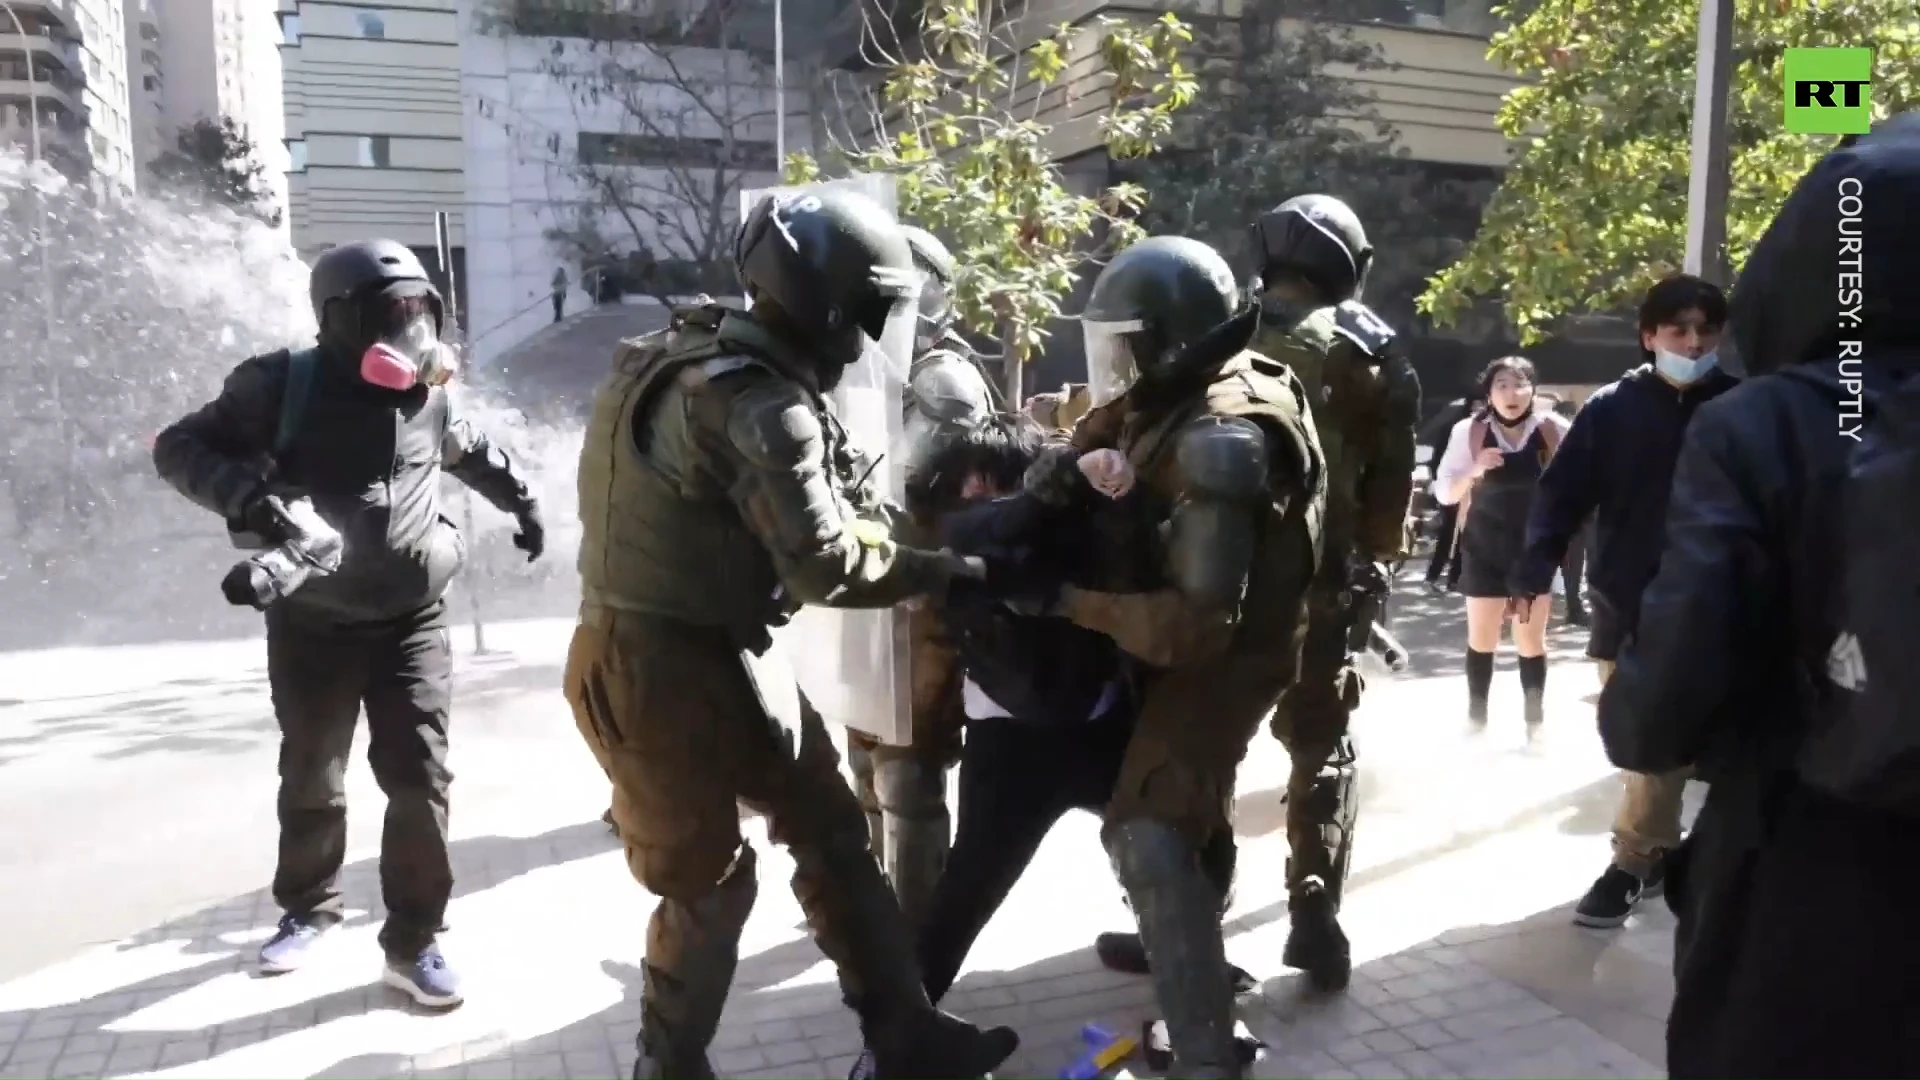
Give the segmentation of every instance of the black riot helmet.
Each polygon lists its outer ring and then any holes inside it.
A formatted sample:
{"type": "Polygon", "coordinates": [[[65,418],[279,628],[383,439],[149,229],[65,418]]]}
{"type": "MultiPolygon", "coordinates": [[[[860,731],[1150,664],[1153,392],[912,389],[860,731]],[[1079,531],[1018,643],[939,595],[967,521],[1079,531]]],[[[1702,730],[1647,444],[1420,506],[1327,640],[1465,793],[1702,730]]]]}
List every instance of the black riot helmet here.
{"type": "Polygon", "coordinates": [[[1328,303],[1339,303],[1357,297],[1363,289],[1374,251],[1356,214],[1342,201],[1329,195],[1311,194],[1291,198],[1260,217],[1252,227],[1254,248],[1262,280],[1269,285],[1288,276],[1298,277],[1315,287],[1328,303]]]}
{"type": "Polygon", "coordinates": [[[753,305],[769,304],[779,312],[773,328],[798,335],[832,367],[821,374],[832,378],[874,344],[902,381],[910,361],[921,274],[915,268],[911,248],[902,229],[882,206],[853,191],[820,188],[809,191],[768,195],[750,211],[736,238],[735,265],[742,286],[753,305]]]}
{"type": "Polygon", "coordinates": [[[1213,247],[1188,237],[1150,237],[1116,254],[1097,278],[1080,318],[1084,335],[1089,391],[1095,406],[1106,404],[1128,391],[1138,381],[1165,367],[1182,348],[1195,344],[1233,316],[1241,300],[1230,265],[1213,247]]]}
{"type": "Polygon", "coordinates": [[[951,329],[957,316],[951,297],[956,274],[956,261],[947,247],[936,237],[925,229],[913,226],[903,226],[917,268],[925,275],[917,312],[918,324],[915,343],[915,355],[923,354],[932,349],[951,329]]]}
{"type": "Polygon", "coordinates": [[[415,310],[431,314],[436,336],[444,330],[444,303],[419,258],[408,248],[393,240],[375,239],[329,248],[313,263],[309,285],[310,299],[323,342],[355,357],[367,346],[395,328],[388,325],[415,310]]]}

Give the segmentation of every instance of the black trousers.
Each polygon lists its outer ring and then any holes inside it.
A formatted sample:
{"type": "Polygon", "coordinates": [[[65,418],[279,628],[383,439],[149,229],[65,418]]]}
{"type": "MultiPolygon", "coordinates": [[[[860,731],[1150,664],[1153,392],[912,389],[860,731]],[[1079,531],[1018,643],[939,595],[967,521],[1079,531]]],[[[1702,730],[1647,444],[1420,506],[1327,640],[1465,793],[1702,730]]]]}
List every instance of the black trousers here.
{"type": "Polygon", "coordinates": [[[1435,527],[1437,532],[1426,578],[1428,584],[1440,584],[1443,580],[1450,586],[1457,582],[1459,575],[1459,561],[1455,543],[1457,529],[1458,505],[1442,507],[1436,518],[1435,527]]]}
{"type": "Polygon", "coordinates": [[[930,900],[918,943],[918,958],[928,998],[936,1002],[949,990],[975,941],[1031,861],[1050,828],[1070,809],[1100,812],[1110,799],[1133,728],[1131,715],[1112,713],[1099,721],[1075,725],[1043,725],[1007,719],[968,721],[959,769],[956,834],[947,864],[930,900]]]}
{"type": "Polygon", "coordinates": [[[1566,590],[1566,601],[1569,611],[1578,611],[1583,607],[1582,587],[1587,539],[1592,528],[1588,525],[1575,534],[1569,545],[1562,566],[1562,573],[1566,590]]]}
{"type": "Polygon", "coordinates": [[[387,800],[381,844],[380,881],[388,918],[379,938],[390,958],[411,958],[433,941],[442,925],[453,885],[448,844],[447,726],[450,707],[452,660],[443,601],[400,618],[372,624],[321,624],[294,612],[270,612],[267,624],[268,670],[272,700],[281,732],[278,809],[280,841],[272,894],[286,913],[321,923],[338,922],[343,914],[338,880],[348,842],[345,779],[359,713],[364,704],[370,733],[369,765],[387,800]]]}

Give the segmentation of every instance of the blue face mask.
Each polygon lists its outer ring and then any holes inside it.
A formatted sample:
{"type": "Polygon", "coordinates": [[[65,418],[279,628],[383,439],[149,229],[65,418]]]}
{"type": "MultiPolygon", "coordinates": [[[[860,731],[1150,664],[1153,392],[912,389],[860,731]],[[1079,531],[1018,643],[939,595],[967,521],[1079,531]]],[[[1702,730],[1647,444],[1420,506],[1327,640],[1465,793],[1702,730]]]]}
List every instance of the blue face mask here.
{"type": "Polygon", "coordinates": [[[1687,385],[1697,382],[1717,366],[1717,350],[1707,352],[1695,359],[1663,349],[1656,349],[1654,359],[1656,370],[1665,377],[1678,384],[1687,385]]]}

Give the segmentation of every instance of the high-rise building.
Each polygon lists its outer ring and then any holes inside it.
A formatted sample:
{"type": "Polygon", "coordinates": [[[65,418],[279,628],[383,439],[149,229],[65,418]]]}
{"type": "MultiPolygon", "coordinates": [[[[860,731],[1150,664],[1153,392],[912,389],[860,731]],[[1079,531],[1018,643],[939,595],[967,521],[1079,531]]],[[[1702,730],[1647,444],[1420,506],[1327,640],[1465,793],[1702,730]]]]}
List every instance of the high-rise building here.
{"type": "Polygon", "coordinates": [[[462,263],[464,183],[459,49],[454,0],[380,0],[377,6],[328,0],[278,0],[287,149],[289,153],[289,208],[293,244],[307,260],[331,246],[378,235],[399,241],[432,258],[435,211],[450,211],[456,271],[462,263]]]}
{"type": "Polygon", "coordinates": [[[243,0],[126,0],[129,51],[134,78],[131,92],[136,116],[135,137],[143,167],[176,146],[179,133],[202,120],[230,120],[247,136],[276,191],[278,205],[284,206],[286,160],[278,51],[278,24],[264,2],[243,0]]]}
{"type": "Polygon", "coordinates": [[[0,141],[32,147],[33,123],[38,117],[40,150],[50,164],[74,179],[100,182],[124,190],[134,187],[136,166],[127,60],[127,36],[121,0],[5,0],[0,5],[0,141]]]}

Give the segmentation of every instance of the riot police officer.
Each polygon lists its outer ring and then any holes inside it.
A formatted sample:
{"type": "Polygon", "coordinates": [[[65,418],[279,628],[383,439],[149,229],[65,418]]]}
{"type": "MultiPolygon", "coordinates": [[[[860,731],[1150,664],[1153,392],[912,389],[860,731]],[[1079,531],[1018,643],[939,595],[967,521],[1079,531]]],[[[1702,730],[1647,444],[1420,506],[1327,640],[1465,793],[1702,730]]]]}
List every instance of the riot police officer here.
{"type": "Polygon", "coordinates": [[[1098,452],[1107,470],[1122,455],[1131,465],[1141,512],[1163,535],[1163,577],[1157,588],[1120,594],[1066,586],[1040,601],[1047,610],[1109,636],[1142,665],[1139,714],[1105,818],[1103,838],[1139,926],[1174,1055],[1173,1076],[1238,1077],[1242,1069],[1233,1035],[1233,995],[1220,918],[1225,889],[1203,854],[1231,833],[1227,815],[1238,767],[1262,720],[1294,679],[1309,587],[1317,572],[1325,472],[1304,389],[1286,368],[1244,348],[1256,327],[1256,310],[1241,312],[1232,270],[1215,250],[1195,240],[1167,236],[1144,241],[1118,254],[1096,280],[1082,319],[1093,408],[1074,430],[1071,443],[1048,452],[1029,472],[1028,492],[1059,507],[1104,497],[1092,489],[1082,457],[1098,452]]]}
{"type": "Polygon", "coordinates": [[[1287,872],[1291,926],[1282,962],[1302,971],[1321,989],[1344,989],[1351,970],[1350,949],[1337,917],[1357,816],[1357,776],[1349,723],[1362,687],[1352,643],[1369,602],[1384,598],[1390,566],[1408,555],[1407,515],[1411,494],[1419,411],[1419,380],[1385,323],[1359,300],[1373,252],[1358,217],[1343,202],[1327,195],[1302,195],[1283,202],[1252,226],[1262,288],[1256,350],[1290,366],[1306,388],[1328,467],[1324,561],[1309,604],[1309,622],[1298,679],[1275,710],[1272,727],[1292,759],[1287,805],[1290,854],[1287,872]]]}
{"type": "Polygon", "coordinates": [[[733,255],[751,311],[709,305],[678,309],[669,331],[624,343],[594,403],[579,468],[583,613],[570,647],[564,686],[583,736],[614,783],[614,811],[634,876],[661,898],[649,927],[637,1077],[712,1077],[706,1056],[734,975],[740,934],[756,896],[755,853],[740,836],[737,804],[758,808],[795,860],[793,883],[822,951],[834,961],[882,1077],[979,1077],[1012,1053],[1018,1038],[1008,1029],[982,1031],[931,1007],[914,964],[912,934],[871,855],[865,817],[846,783],[824,723],[795,685],[752,660],[771,645],[770,631],[804,603],[873,608],[943,591],[958,577],[978,577],[978,563],[895,543],[881,524],[854,515],[850,450],[822,395],[840,382],[850,365],[897,359],[904,378],[919,280],[902,231],[878,205],[853,193],[822,191],[766,198],[747,216],[733,255]]]}
{"type": "MultiPolygon", "coordinates": [[[[918,925],[945,863],[951,840],[951,819],[945,791],[946,772],[958,759],[963,718],[960,671],[936,604],[921,603],[908,613],[911,660],[911,743],[906,746],[887,746],[865,733],[849,730],[849,761],[877,852],[910,923],[918,925]]],[[[970,347],[956,331],[957,313],[950,297],[956,263],[945,245],[922,228],[903,227],[917,269],[924,275],[917,313],[913,356],[903,401],[906,467],[909,483],[920,470],[925,453],[944,435],[977,423],[993,411],[994,394],[970,347]]],[[[904,539],[932,541],[931,522],[909,518],[904,539]]]]}

